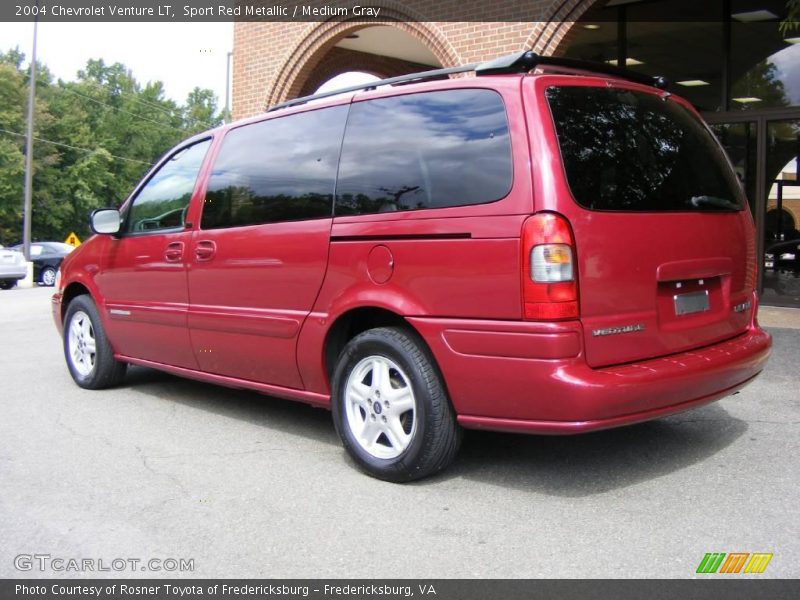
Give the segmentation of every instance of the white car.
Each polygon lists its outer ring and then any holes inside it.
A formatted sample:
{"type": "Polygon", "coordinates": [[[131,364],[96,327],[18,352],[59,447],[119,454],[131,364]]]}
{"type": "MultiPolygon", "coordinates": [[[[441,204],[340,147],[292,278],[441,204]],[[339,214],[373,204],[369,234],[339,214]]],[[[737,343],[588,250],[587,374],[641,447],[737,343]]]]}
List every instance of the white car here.
{"type": "Polygon", "coordinates": [[[27,268],[24,256],[21,252],[11,249],[5,248],[0,244],[0,288],[5,290],[13,288],[19,280],[24,279],[27,273],[27,268]]]}

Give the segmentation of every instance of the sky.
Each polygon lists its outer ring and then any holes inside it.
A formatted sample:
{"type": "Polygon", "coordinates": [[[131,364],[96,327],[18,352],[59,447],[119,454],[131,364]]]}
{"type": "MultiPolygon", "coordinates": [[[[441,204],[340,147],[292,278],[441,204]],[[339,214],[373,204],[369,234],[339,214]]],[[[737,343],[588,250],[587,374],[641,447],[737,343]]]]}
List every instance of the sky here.
{"type": "MultiPolygon", "coordinates": [[[[163,82],[166,96],[182,104],[194,86],[212,89],[217,96],[220,110],[225,106],[225,93],[227,54],[233,48],[233,23],[67,23],[41,22],[38,29],[37,60],[48,67],[55,77],[68,81],[74,80],[89,58],[101,58],[107,63],[120,62],[128,67],[140,83],[159,80],[163,82]]],[[[33,24],[0,22],[0,51],[4,52],[17,46],[26,54],[26,64],[31,55],[33,24]]],[[[334,78],[321,87],[322,92],[377,79],[364,73],[347,73],[334,78]]]]}
{"type": "Polygon", "coordinates": [[[324,92],[333,91],[355,85],[377,81],[379,78],[369,74],[358,72],[348,72],[336,76],[324,83],[318,88],[317,92],[324,92]]]}
{"type": "MultiPolygon", "coordinates": [[[[166,96],[182,104],[194,86],[212,89],[217,96],[219,108],[225,107],[225,95],[227,54],[233,47],[233,22],[209,23],[63,23],[41,22],[38,29],[37,60],[47,66],[56,78],[74,81],[78,70],[83,68],[89,58],[102,58],[107,63],[121,62],[129,68],[140,83],[159,80],[163,82],[166,96]]],[[[0,51],[6,51],[17,46],[30,59],[33,34],[33,23],[14,23],[0,22],[0,51]]]]}
{"type": "Polygon", "coordinates": [[[779,77],[783,82],[790,100],[794,104],[800,103],[800,44],[793,44],[770,56],[769,60],[775,64],[779,72],[779,77]]]}

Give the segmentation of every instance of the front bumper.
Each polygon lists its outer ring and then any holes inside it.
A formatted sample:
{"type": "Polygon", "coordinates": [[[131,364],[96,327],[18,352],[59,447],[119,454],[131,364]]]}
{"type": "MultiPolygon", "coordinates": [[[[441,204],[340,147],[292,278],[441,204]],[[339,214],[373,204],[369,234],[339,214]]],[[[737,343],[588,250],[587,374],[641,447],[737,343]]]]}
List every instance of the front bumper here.
{"type": "Polygon", "coordinates": [[[547,434],[579,433],[640,422],[696,407],[734,393],[760,373],[771,351],[771,337],[754,323],[742,334],[726,341],[690,351],[618,366],[594,369],[588,366],[583,355],[581,322],[545,323],[475,321],[410,318],[411,322],[428,342],[441,369],[460,422],[464,427],[547,434]]]}
{"type": "Polygon", "coordinates": [[[52,295],[51,302],[51,306],[52,314],[55,324],[60,335],[63,335],[62,303],[62,295],[60,291],[52,295]]]}

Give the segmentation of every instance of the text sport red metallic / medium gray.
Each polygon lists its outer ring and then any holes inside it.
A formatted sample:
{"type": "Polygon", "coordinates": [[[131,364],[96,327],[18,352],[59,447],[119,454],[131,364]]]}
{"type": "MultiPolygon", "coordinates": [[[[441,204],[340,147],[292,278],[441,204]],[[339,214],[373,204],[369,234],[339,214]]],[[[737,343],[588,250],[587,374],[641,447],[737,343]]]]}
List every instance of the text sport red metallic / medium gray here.
{"type": "Polygon", "coordinates": [[[634,423],[693,408],[734,393],[762,372],[772,340],[757,324],[756,247],[753,222],[739,182],[718,143],[690,104],[662,89],[665,82],[528,52],[486,63],[389,80],[336,98],[303,98],[275,107],[262,115],[193,137],[163,156],[121,207],[92,213],[93,237],[65,259],[53,300],[54,318],[63,335],[67,365],[78,386],[95,389],[120,383],[127,364],[143,365],[215,384],[245,388],[332,409],[334,424],[349,454],[367,473],[393,482],[416,479],[445,469],[457,452],[462,427],[544,434],[572,434],[634,423]],[[475,77],[441,79],[456,71],[474,71],[475,77]]]}

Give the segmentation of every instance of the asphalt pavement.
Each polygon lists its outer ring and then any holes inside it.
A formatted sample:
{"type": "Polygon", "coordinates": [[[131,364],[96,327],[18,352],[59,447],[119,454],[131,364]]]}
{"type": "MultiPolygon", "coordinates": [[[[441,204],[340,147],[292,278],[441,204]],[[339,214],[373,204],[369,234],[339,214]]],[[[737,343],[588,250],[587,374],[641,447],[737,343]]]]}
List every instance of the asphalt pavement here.
{"type": "Polygon", "coordinates": [[[50,288],[0,291],[0,577],[172,576],[193,577],[501,577],[565,577],[569,578],[692,577],[706,552],[766,552],[774,555],[762,577],[800,577],[800,370],[800,330],[770,329],[775,341],[774,353],[762,377],[737,395],[701,409],[641,425],[573,437],[538,437],[468,432],[456,463],[443,475],[409,485],[389,484],[361,475],[346,458],[327,411],[251,393],[185,380],[145,368],[131,368],[123,387],[101,392],[81,390],[70,379],[49,310],[50,288]],[[58,559],[88,559],[97,569],[119,559],[193,560],[193,570],[142,571],[140,566],[102,572],[40,570],[41,563],[58,559]]]}

